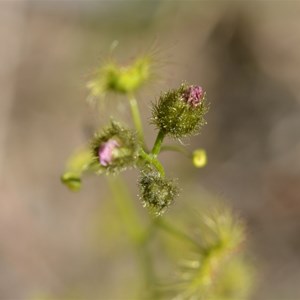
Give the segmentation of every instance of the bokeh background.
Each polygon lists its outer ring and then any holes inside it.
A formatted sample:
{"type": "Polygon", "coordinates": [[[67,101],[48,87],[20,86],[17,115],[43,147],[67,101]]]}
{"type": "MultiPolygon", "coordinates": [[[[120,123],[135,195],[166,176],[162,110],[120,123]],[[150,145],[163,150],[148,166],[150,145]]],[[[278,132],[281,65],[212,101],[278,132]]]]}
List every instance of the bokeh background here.
{"type": "MultiPolygon", "coordinates": [[[[185,142],[192,148],[204,147],[208,154],[208,165],[203,169],[194,169],[189,161],[174,154],[163,154],[162,158],[169,173],[178,177],[183,190],[182,197],[202,197],[203,190],[227,203],[245,219],[248,227],[249,251],[258,273],[252,299],[271,300],[300,300],[300,75],[300,1],[145,1],[1,1],[0,3],[0,299],[35,299],[44,295],[55,297],[66,294],[87,299],[122,299],[122,287],[131,285],[134,272],[133,260],[130,247],[123,247],[124,239],[113,216],[114,212],[109,205],[110,194],[104,178],[87,178],[81,193],[71,193],[60,182],[59,178],[68,157],[74,149],[85,144],[93,131],[113,114],[127,120],[126,105],[114,97],[106,99],[109,109],[99,114],[87,101],[86,83],[95,69],[111,53],[111,45],[117,45],[112,55],[125,64],[137,55],[150,51],[155,59],[155,77],[138,95],[145,125],[150,119],[149,105],[159,96],[161,90],[177,86],[183,81],[200,84],[206,89],[211,106],[207,119],[208,124],[199,136],[185,142]]],[[[128,177],[128,183],[135,195],[137,175],[133,170],[128,177]]],[[[149,144],[154,138],[154,129],[151,125],[145,127],[149,144]]]]}

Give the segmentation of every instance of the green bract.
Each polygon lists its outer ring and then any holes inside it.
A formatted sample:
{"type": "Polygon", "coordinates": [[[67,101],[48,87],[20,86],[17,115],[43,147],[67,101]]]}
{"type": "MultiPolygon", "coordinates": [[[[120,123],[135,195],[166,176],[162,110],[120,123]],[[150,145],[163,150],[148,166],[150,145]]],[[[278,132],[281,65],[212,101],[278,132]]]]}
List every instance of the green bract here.
{"type": "Polygon", "coordinates": [[[152,121],[162,132],[175,138],[179,138],[197,134],[199,130],[206,123],[204,116],[208,110],[208,107],[206,102],[205,93],[195,95],[199,98],[193,101],[191,89],[202,89],[199,87],[194,87],[183,84],[177,89],[173,89],[161,95],[157,103],[153,105],[152,114],[152,121]]]}
{"type": "Polygon", "coordinates": [[[97,165],[96,173],[101,173],[105,172],[114,174],[124,170],[130,167],[135,167],[138,157],[138,151],[140,146],[135,133],[115,121],[111,121],[111,124],[100,132],[95,134],[91,142],[91,146],[94,164],[97,165]]]}
{"type": "Polygon", "coordinates": [[[139,181],[140,193],[140,197],[144,206],[149,208],[154,214],[159,215],[163,214],[173,201],[178,194],[178,189],[175,185],[173,180],[168,179],[161,177],[160,173],[154,172],[142,172],[142,176],[139,181]]]}

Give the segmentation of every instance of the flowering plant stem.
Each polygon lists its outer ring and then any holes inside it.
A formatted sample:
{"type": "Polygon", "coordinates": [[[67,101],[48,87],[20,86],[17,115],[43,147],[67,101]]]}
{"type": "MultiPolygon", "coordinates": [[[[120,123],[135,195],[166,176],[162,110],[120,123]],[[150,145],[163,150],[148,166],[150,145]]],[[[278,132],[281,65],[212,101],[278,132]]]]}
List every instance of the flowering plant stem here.
{"type": "MultiPolygon", "coordinates": [[[[155,125],[158,132],[152,148],[147,148],[138,102],[135,97],[135,92],[150,76],[152,58],[147,55],[138,59],[130,66],[119,66],[112,61],[100,69],[95,79],[88,83],[92,96],[101,96],[107,92],[114,92],[127,97],[129,103],[134,130],[112,119],[110,125],[95,133],[88,147],[72,156],[61,179],[71,190],[78,191],[81,187],[82,174],[88,171],[98,174],[115,175],[130,168],[135,168],[140,171],[139,188],[139,197],[143,206],[149,210],[150,216],[145,220],[141,217],[126,183],[121,177],[107,177],[112,197],[111,201],[115,211],[114,215],[122,226],[118,227],[127,238],[133,251],[140,274],[136,279],[141,287],[139,295],[135,298],[148,300],[167,299],[244,299],[248,289],[247,268],[240,259],[227,264],[227,260],[231,258],[244,240],[244,227],[237,222],[230,212],[223,209],[211,215],[190,214],[192,218],[187,227],[181,228],[184,224],[178,219],[166,219],[162,216],[178,195],[179,189],[176,180],[165,175],[165,170],[157,155],[166,150],[178,152],[189,158],[198,169],[206,164],[206,154],[204,149],[196,149],[191,153],[181,146],[163,144],[165,136],[177,139],[196,135],[206,122],[204,117],[209,108],[204,90],[200,86],[183,84],[178,88],[162,93],[157,102],[152,104],[152,113],[151,122],[155,125]],[[169,266],[169,260],[173,265],[173,258],[192,248],[193,252],[190,259],[183,261],[181,277],[166,286],[159,286],[159,273],[154,272],[169,266]],[[167,236],[173,236],[173,241],[164,240],[157,248],[153,248],[153,243],[167,236]],[[156,254],[159,254],[159,265],[155,263],[156,254]],[[244,290],[240,295],[239,288],[244,284],[244,290]],[[196,226],[196,232],[190,225],[196,226]],[[169,258],[169,250],[173,252],[169,258]],[[160,230],[165,234],[159,235],[160,230]]],[[[185,203],[181,212],[188,211],[185,203]]]]}

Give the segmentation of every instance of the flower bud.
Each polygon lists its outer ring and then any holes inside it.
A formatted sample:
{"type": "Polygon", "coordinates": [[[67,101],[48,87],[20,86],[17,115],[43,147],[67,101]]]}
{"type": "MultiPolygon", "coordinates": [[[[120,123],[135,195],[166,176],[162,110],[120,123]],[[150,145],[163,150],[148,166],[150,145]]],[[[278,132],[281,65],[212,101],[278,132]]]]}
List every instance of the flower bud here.
{"type": "Polygon", "coordinates": [[[114,62],[110,62],[98,70],[96,77],[87,84],[88,89],[90,89],[92,96],[99,96],[104,94],[107,92],[114,92],[122,94],[126,94],[135,92],[139,88],[149,79],[150,75],[150,71],[151,61],[149,57],[145,56],[135,60],[132,65],[122,67],[118,65],[114,62]]]}
{"type": "Polygon", "coordinates": [[[206,123],[204,116],[208,110],[208,107],[206,103],[205,93],[200,86],[187,86],[186,84],[182,84],[178,89],[171,90],[162,95],[154,106],[152,112],[152,121],[160,130],[173,137],[178,138],[196,134],[199,130],[206,123]]]}
{"type": "Polygon", "coordinates": [[[120,125],[119,123],[112,121],[110,125],[101,132],[96,134],[95,135],[91,143],[92,150],[94,163],[97,164],[97,173],[107,172],[108,173],[117,173],[129,167],[135,166],[138,156],[138,149],[139,145],[134,132],[120,125]]]}
{"type": "Polygon", "coordinates": [[[197,168],[201,168],[205,166],[206,166],[207,162],[207,155],[205,150],[203,149],[198,149],[194,151],[192,157],[194,166],[197,168]]]}
{"type": "Polygon", "coordinates": [[[140,194],[140,198],[144,206],[147,207],[157,216],[163,214],[173,201],[178,194],[178,189],[175,185],[173,180],[168,179],[161,177],[159,173],[153,172],[147,173],[142,173],[142,176],[139,181],[140,194]]]}

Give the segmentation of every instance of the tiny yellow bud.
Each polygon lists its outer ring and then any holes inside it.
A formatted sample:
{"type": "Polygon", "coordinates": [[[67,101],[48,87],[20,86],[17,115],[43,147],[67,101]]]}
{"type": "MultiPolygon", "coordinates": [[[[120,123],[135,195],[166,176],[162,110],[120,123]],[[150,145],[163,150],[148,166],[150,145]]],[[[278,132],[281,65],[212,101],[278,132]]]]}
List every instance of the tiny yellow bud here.
{"type": "Polygon", "coordinates": [[[204,167],[207,163],[207,158],[206,151],[203,149],[198,149],[193,152],[193,163],[195,167],[200,168],[204,167]]]}

